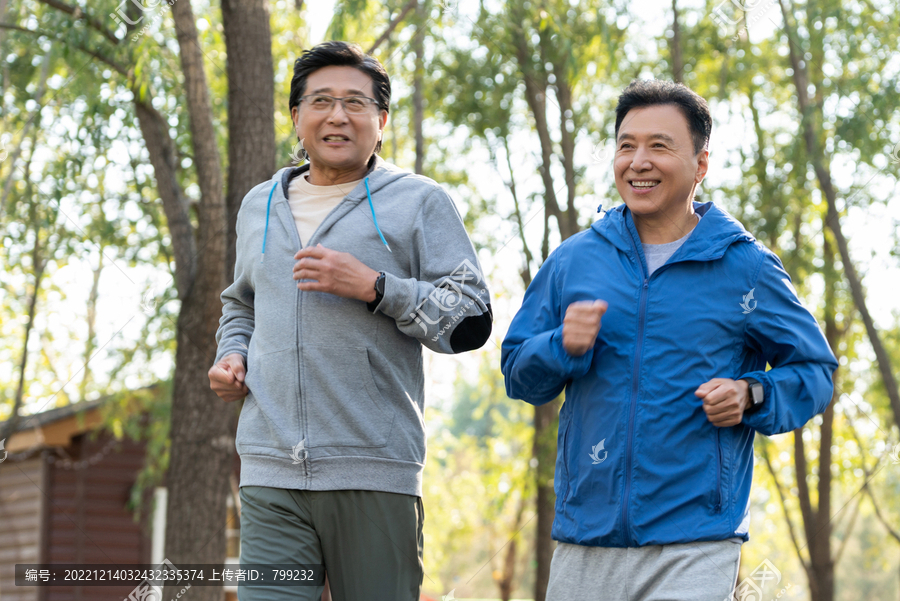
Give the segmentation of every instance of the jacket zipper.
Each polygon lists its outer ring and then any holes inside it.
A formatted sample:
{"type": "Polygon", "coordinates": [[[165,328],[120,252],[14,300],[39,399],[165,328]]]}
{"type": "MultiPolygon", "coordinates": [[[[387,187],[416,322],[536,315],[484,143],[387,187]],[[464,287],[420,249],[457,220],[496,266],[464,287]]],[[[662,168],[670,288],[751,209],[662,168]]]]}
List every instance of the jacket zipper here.
{"type": "Polygon", "coordinates": [[[632,390],[630,402],[626,449],[625,488],[622,512],[623,520],[623,533],[626,547],[630,541],[629,508],[631,483],[633,435],[637,396],[639,391],[640,360],[643,343],[645,323],[646,299],[648,294],[649,278],[645,273],[643,264],[633,238],[631,238],[632,243],[639,266],[643,280],[639,298],[639,327],[635,351],[632,390]]]}
{"type": "Polygon", "coordinates": [[[720,440],[720,435],[721,429],[716,427],[716,442],[717,464],[716,495],[715,497],[716,501],[714,510],[716,514],[721,511],[722,499],[722,467],[723,461],[720,440]]]}
{"type": "MultiPolygon", "coordinates": [[[[309,465],[310,461],[307,436],[305,427],[303,393],[304,389],[303,382],[303,365],[301,353],[301,346],[300,342],[302,333],[302,304],[301,300],[302,292],[298,287],[296,290],[296,326],[295,331],[296,335],[297,347],[296,353],[298,370],[297,374],[298,382],[298,411],[300,432],[301,440],[307,441],[304,445],[305,459],[302,463],[303,475],[308,487],[310,478],[310,470],[309,465]]],[[[300,249],[304,248],[295,224],[291,224],[294,226],[288,229],[293,232],[293,236],[300,249]]],[[[289,199],[287,199],[288,211],[291,212],[289,199]]]]}
{"type": "MultiPolygon", "coordinates": [[[[302,321],[301,317],[302,306],[301,297],[302,291],[297,288],[297,301],[295,314],[297,321],[297,325],[296,330],[297,336],[298,384],[298,411],[300,419],[299,426],[302,439],[306,440],[304,412],[302,374],[304,366],[302,362],[300,338],[301,334],[301,325],[302,321]]],[[[308,441],[304,446],[306,457],[303,463],[304,477],[308,486],[310,478],[308,441]]]]}
{"type": "Polygon", "coordinates": [[[626,451],[626,467],[625,496],[623,506],[623,515],[625,542],[627,546],[629,542],[630,534],[629,514],[628,510],[630,499],[633,435],[637,396],[639,389],[640,355],[641,356],[644,335],[646,300],[649,280],[645,277],[640,294],[639,327],[635,352],[633,375],[633,381],[629,415],[626,451]]]}

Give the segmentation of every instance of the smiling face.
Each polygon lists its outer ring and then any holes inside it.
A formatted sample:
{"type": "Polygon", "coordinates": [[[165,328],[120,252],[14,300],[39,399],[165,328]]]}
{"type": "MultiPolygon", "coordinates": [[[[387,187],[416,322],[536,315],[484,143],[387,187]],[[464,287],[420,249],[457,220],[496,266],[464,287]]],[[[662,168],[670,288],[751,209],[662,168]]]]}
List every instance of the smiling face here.
{"type": "Polygon", "coordinates": [[[708,168],[708,151],[704,149],[695,154],[688,122],[681,110],[674,105],[654,105],[629,110],[619,127],[615,157],[613,164],[616,186],[620,195],[629,209],[636,217],[653,219],[658,218],[675,219],[686,211],[691,212],[691,202],[696,185],[702,181],[708,168]]]}
{"type": "MultiPolygon", "coordinates": [[[[339,101],[330,111],[322,112],[315,111],[304,101],[292,108],[292,116],[298,138],[302,140],[310,159],[310,183],[317,185],[332,185],[357,180],[365,175],[368,161],[381,137],[387,118],[387,112],[372,104],[362,114],[347,114],[339,101]]],[[[340,98],[357,95],[374,98],[373,80],[369,76],[354,67],[346,66],[328,66],[315,71],[308,76],[303,95],[323,94],[340,98]]]]}

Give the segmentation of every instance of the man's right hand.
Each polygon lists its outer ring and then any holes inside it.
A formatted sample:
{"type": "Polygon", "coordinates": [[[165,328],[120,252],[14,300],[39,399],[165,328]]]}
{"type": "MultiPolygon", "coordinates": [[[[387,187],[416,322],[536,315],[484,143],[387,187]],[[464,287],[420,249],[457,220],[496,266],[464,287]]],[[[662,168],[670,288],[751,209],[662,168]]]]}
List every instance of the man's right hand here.
{"type": "Polygon", "coordinates": [[[568,306],[563,324],[562,341],[564,348],[569,355],[577,357],[582,356],[594,346],[600,327],[602,315],[606,312],[608,305],[605,301],[596,300],[594,301],[577,301],[568,306]]]}
{"type": "Polygon", "coordinates": [[[245,376],[244,357],[238,353],[233,353],[226,356],[209,370],[208,374],[211,389],[225,402],[231,402],[243,399],[250,391],[244,382],[245,376]]]}

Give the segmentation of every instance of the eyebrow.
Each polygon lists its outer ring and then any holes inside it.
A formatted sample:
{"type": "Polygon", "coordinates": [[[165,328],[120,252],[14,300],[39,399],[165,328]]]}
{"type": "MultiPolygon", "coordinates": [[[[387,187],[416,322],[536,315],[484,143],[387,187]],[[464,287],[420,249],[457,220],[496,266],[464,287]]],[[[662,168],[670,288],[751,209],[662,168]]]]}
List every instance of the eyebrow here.
{"type": "MultiPolygon", "coordinates": [[[[673,145],[677,145],[676,144],[675,140],[669,136],[661,133],[653,134],[647,137],[651,140],[657,139],[665,141],[673,145]]],[[[625,139],[634,140],[636,139],[634,135],[628,133],[624,133],[619,136],[618,143],[625,139]]]]}
{"type": "MultiPolygon", "coordinates": [[[[329,93],[333,92],[333,89],[329,87],[322,87],[324,88],[319,88],[310,92],[310,94],[318,94],[329,93]]],[[[360,90],[352,89],[347,91],[349,94],[355,96],[355,95],[364,96],[367,94],[360,90]]]]}

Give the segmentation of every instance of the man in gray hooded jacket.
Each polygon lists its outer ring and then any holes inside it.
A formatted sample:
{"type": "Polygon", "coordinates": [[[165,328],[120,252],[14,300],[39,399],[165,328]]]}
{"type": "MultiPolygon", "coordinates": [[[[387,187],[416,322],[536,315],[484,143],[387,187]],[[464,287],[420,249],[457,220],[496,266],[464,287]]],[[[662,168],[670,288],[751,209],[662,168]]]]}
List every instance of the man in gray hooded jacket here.
{"type": "MultiPolygon", "coordinates": [[[[282,170],[246,194],[237,219],[237,254],[234,283],[223,292],[216,363],[209,371],[211,386],[225,402],[244,398],[235,442],[241,458],[241,564],[324,564],[335,600],[418,600],[422,582],[422,479],[425,451],[422,345],[440,353],[458,353],[482,347],[491,332],[490,298],[477,258],[452,199],[433,180],[395,168],[377,156],[389,108],[390,82],[382,65],[354,45],[329,41],[305,52],[295,63],[289,105],[307,165],[282,170]]],[[[240,600],[318,599],[322,587],[241,586],[240,600]]]]}

